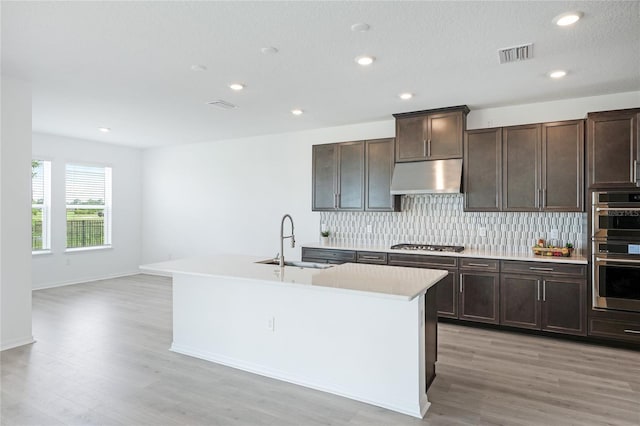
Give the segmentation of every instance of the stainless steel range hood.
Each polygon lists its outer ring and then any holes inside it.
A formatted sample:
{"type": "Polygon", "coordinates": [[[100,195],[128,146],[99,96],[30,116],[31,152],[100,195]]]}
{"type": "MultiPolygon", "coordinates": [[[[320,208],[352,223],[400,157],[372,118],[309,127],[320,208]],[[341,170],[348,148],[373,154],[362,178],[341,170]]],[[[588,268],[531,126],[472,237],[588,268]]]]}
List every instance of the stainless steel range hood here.
{"type": "Polygon", "coordinates": [[[404,194],[417,194],[460,193],[461,188],[462,168],[462,159],[451,159],[447,160],[435,160],[405,163],[396,163],[393,174],[391,188],[391,194],[395,195],[404,194]]]}

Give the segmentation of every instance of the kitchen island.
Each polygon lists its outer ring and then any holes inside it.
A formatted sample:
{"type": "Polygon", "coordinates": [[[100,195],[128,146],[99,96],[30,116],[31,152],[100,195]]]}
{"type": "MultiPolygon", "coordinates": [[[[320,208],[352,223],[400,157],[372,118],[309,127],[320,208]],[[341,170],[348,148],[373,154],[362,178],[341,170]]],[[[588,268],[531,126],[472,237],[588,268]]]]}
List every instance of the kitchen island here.
{"type": "Polygon", "coordinates": [[[435,374],[437,331],[434,285],[447,275],[446,271],[348,263],[324,269],[259,264],[256,257],[221,255],[164,262],[140,266],[142,271],[168,273],[173,276],[173,351],[350,398],[421,418],[429,407],[426,391],[435,374]]]}

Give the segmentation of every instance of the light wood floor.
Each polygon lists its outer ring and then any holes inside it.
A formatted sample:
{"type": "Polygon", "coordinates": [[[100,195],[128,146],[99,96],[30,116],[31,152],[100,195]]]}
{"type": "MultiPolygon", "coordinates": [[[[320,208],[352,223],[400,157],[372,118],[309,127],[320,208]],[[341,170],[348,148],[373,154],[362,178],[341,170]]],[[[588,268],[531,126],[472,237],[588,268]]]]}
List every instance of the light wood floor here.
{"type": "Polygon", "coordinates": [[[33,308],[35,344],[1,352],[1,425],[315,425],[488,425],[492,424],[513,425],[636,425],[640,424],[640,352],[609,348],[540,337],[472,328],[440,323],[438,376],[428,394],[432,404],[425,420],[420,420],[340,397],[259,376],[170,352],[171,334],[171,281],[165,278],[140,275],[132,277],[102,281],[33,292],[33,308]]]}

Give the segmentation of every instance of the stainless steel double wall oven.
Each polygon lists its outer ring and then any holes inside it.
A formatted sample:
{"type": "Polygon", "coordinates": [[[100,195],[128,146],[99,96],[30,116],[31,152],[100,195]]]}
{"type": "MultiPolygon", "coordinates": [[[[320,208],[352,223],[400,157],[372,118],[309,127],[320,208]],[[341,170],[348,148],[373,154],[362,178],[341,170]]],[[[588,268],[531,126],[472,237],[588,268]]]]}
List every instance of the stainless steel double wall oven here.
{"type": "Polygon", "coordinates": [[[640,312],[640,190],[623,192],[594,192],[592,201],[592,257],[593,307],[598,308],[637,312],[640,312]]]}

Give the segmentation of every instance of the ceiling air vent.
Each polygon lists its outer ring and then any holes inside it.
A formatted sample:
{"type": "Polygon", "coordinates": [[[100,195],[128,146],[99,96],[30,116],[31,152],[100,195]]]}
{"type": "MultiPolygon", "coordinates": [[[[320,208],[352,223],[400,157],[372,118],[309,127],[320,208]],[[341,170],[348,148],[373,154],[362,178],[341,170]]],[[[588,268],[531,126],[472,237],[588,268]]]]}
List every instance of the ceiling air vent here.
{"type": "Polygon", "coordinates": [[[223,109],[227,110],[237,108],[237,106],[226,101],[222,100],[215,100],[213,101],[207,102],[207,104],[223,109]]]}
{"type": "Polygon", "coordinates": [[[499,63],[501,64],[520,61],[529,59],[533,57],[533,43],[528,44],[506,48],[498,49],[499,59],[499,63]]]}

